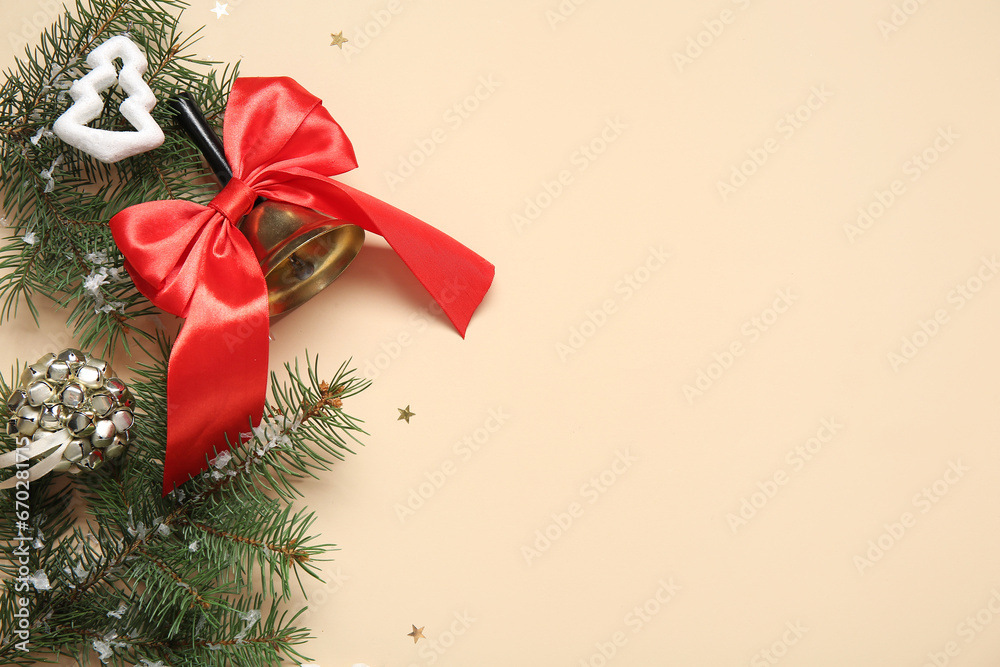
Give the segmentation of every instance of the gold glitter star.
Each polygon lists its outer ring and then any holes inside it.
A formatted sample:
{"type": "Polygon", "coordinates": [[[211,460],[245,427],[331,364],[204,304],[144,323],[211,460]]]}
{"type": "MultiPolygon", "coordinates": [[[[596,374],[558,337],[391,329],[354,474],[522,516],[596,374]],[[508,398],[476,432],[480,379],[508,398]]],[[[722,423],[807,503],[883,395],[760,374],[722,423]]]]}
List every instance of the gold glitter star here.
{"type": "Polygon", "coordinates": [[[343,30],[335,34],[331,33],[332,41],[330,46],[336,46],[341,49],[343,44],[349,41],[349,40],[343,37],[343,30]]]}
{"type": "Polygon", "coordinates": [[[410,411],[410,407],[408,404],[405,409],[398,409],[400,414],[397,420],[404,420],[409,423],[410,418],[416,414],[410,411]]]}
{"type": "Polygon", "coordinates": [[[415,644],[421,638],[425,638],[423,634],[424,626],[418,629],[415,625],[411,625],[413,631],[407,634],[413,638],[415,644]]]}

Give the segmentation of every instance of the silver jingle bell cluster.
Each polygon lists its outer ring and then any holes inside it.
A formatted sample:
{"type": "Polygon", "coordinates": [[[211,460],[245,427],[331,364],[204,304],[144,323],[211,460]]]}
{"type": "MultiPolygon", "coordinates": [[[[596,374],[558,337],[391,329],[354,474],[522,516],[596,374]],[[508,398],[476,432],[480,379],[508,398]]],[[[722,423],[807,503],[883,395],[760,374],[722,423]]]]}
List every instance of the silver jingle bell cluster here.
{"type": "Polygon", "coordinates": [[[53,471],[76,473],[97,468],[106,460],[117,458],[125,452],[132,439],[130,430],[134,422],[134,400],[131,393],[106,362],[75,349],[67,349],[57,354],[48,354],[26,368],[20,378],[21,384],[6,400],[12,415],[7,424],[7,434],[18,439],[30,438],[33,442],[64,429],[70,439],[53,471]]]}

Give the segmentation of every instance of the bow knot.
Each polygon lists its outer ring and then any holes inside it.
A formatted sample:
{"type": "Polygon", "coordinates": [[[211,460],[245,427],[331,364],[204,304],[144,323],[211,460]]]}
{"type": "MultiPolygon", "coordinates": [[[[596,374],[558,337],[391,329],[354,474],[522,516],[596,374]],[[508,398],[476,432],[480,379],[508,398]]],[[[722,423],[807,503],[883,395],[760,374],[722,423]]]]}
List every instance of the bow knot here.
{"type": "Polygon", "coordinates": [[[253,208],[258,196],[255,191],[240,179],[234,176],[228,182],[220,192],[210,201],[209,206],[217,211],[234,225],[253,208]]]}
{"type": "Polygon", "coordinates": [[[234,225],[252,208],[258,197],[314,209],[329,217],[350,222],[383,237],[434,298],[462,335],[494,277],[492,264],[442,232],[400,210],[331,178],[356,166],[353,149],[342,129],[322,106],[320,100],[289,78],[241,78],[234,82],[225,114],[224,143],[226,158],[235,175],[207,207],[190,201],[152,201],[125,209],[112,218],[110,226],[136,288],[156,306],[187,319],[170,352],[167,386],[169,410],[163,488],[164,494],[206,468],[206,462],[262,419],[268,376],[268,295],[264,274],[249,242],[234,225]]]}

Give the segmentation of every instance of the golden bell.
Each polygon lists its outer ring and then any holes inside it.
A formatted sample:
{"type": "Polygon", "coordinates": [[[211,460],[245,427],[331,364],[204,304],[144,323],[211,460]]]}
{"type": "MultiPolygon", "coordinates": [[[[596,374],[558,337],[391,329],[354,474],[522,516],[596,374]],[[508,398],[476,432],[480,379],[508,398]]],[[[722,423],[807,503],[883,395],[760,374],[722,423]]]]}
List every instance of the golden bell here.
{"type": "Polygon", "coordinates": [[[266,200],[258,203],[237,225],[249,241],[264,273],[268,292],[269,316],[274,317],[294,309],[318,293],[336,279],[356,257],[364,242],[364,230],[359,226],[327,217],[316,211],[298,205],[266,200]]]}
{"type": "MultiPolygon", "coordinates": [[[[273,317],[291,311],[324,289],[343,272],[359,252],[364,240],[364,230],[358,226],[334,219],[302,206],[260,199],[237,226],[248,239],[264,273],[268,292],[269,315],[273,317]]],[[[223,186],[234,176],[226,159],[223,143],[207,121],[190,94],[183,92],[170,98],[169,104],[180,127],[187,133],[223,186]]]]}

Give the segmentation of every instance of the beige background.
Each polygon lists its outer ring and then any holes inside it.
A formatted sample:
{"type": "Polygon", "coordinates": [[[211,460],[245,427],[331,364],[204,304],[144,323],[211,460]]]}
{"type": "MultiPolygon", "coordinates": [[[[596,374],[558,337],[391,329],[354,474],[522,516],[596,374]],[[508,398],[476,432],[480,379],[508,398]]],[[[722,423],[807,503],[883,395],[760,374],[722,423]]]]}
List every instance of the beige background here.
{"type": "MultiPolygon", "coordinates": [[[[358,454],[303,491],[325,539],[341,545],[324,587],[311,581],[308,623],[318,636],[307,648],[321,666],[593,665],[995,665],[1000,654],[1000,455],[997,446],[1000,350],[997,205],[1000,6],[990,0],[801,2],[770,0],[659,3],[604,0],[549,2],[235,1],[218,20],[209,0],[193,0],[185,25],[207,25],[199,53],[224,61],[242,58],[244,75],[291,75],[323,99],[353,141],[362,167],[344,180],[435,224],[496,263],[498,278],[463,340],[429,309],[431,299],[377,239],[336,286],[274,327],[273,367],[311,350],[329,373],[348,356],[375,382],[348,410],[366,420],[370,436],[358,454]],[[399,183],[386,176],[413,154],[421,164],[399,183]],[[413,623],[430,638],[415,645],[406,634],[413,623]],[[443,138],[428,157],[415,152],[432,137],[443,138]],[[330,47],[330,33],[344,30],[345,49],[330,47]],[[417,415],[406,425],[395,410],[409,404],[417,415]],[[859,206],[878,217],[856,229],[859,206]]],[[[46,314],[43,334],[28,319],[5,323],[0,331],[3,366],[62,344],[60,314],[46,314]]],[[[47,2],[3,0],[3,63],[10,64],[21,27],[45,16],[47,2]]]]}

